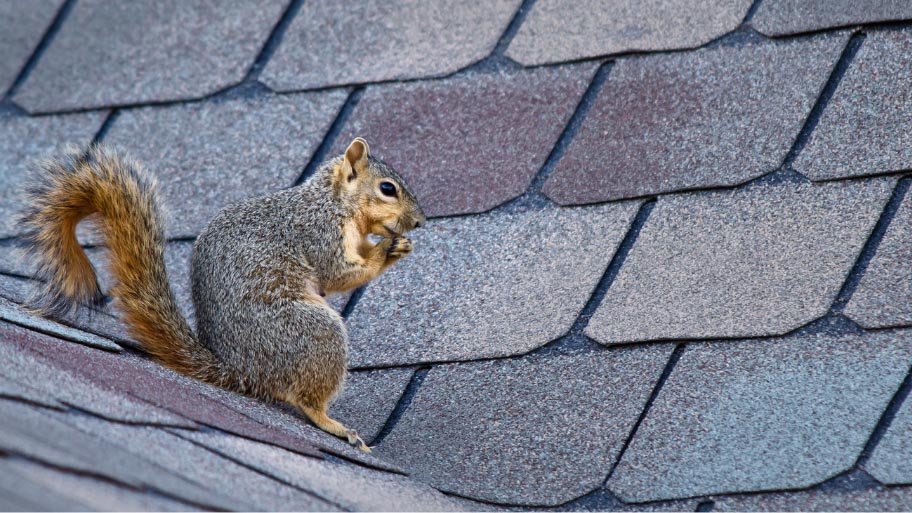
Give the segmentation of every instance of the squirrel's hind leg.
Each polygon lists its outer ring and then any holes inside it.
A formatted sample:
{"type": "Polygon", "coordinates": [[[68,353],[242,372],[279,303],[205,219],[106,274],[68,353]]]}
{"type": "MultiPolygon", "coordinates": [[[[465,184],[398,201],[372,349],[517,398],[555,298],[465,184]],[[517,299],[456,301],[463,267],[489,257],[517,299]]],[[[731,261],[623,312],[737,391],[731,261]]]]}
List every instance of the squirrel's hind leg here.
{"type": "Polygon", "coordinates": [[[366,452],[371,452],[370,448],[360,437],[355,430],[347,428],[339,422],[331,418],[327,414],[327,405],[324,405],[320,408],[315,408],[302,405],[295,405],[318,427],[327,432],[342,438],[346,438],[350,444],[366,452]]]}

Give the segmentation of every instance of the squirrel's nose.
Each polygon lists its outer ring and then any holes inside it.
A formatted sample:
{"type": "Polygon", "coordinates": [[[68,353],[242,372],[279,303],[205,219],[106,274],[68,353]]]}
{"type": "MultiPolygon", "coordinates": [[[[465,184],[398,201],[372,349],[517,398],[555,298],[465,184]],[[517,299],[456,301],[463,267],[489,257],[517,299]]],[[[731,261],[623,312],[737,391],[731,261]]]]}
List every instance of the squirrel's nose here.
{"type": "Polygon", "coordinates": [[[420,220],[416,220],[415,223],[415,228],[420,228],[422,226],[422,222],[420,220]]]}

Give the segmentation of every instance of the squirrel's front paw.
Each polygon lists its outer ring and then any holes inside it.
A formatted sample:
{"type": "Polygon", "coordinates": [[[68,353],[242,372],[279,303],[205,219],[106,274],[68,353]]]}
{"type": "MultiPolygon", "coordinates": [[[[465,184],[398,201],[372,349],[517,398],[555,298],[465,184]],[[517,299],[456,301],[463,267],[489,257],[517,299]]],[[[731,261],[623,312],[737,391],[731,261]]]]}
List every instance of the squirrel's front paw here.
{"type": "Polygon", "coordinates": [[[409,254],[413,249],[413,245],[411,240],[405,237],[395,236],[391,240],[387,253],[388,256],[392,258],[400,258],[409,254]]]}

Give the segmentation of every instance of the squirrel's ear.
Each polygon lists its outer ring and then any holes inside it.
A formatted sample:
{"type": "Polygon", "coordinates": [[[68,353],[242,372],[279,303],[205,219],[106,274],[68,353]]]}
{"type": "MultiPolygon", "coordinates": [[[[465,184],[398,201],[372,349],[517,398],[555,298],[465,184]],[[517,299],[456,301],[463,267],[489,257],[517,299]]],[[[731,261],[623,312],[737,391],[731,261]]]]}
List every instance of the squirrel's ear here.
{"type": "Polygon", "coordinates": [[[338,169],[336,178],[337,183],[346,184],[355,180],[361,173],[365,172],[368,166],[369,147],[367,142],[363,138],[357,137],[350,144],[346,150],[342,164],[338,169]]]}

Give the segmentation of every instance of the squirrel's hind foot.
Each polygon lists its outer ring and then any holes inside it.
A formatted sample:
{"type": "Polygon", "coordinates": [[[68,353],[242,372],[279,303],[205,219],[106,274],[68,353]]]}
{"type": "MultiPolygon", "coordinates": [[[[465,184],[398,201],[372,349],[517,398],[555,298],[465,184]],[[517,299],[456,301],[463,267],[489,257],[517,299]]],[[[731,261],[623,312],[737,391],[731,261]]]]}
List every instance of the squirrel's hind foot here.
{"type": "Polygon", "coordinates": [[[302,405],[298,405],[299,409],[319,428],[338,437],[347,439],[348,443],[361,450],[370,453],[371,449],[360,437],[354,429],[349,429],[339,422],[329,417],[326,413],[326,405],[320,408],[314,408],[302,405]]]}
{"type": "Polygon", "coordinates": [[[365,452],[370,453],[373,451],[360,437],[354,429],[346,429],[345,433],[349,443],[355,447],[365,452]]]}

